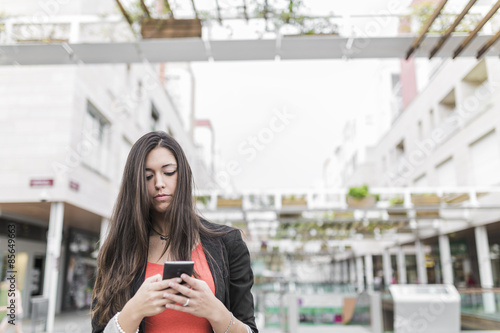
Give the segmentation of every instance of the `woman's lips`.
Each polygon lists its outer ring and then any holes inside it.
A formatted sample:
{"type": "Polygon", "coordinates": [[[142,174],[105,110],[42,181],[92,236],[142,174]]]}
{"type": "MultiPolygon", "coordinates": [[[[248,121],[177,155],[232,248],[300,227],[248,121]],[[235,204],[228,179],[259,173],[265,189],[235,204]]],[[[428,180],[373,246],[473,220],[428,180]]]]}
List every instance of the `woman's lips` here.
{"type": "Polygon", "coordinates": [[[153,198],[158,201],[163,201],[167,199],[167,198],[171,196],[169,195],[158,195],[153,198]]]}

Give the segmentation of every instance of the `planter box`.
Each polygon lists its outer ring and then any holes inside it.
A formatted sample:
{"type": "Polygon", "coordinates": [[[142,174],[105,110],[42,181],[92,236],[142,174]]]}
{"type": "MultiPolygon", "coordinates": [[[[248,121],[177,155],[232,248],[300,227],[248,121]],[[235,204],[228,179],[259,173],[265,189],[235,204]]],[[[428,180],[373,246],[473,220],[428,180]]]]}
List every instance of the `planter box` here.
{"type": "Polygon", "coordinates": [[[234,199],[229,199],[218,197],[217,202],[217,206],[218,208],[227,207],[242,207],[242,198],[234,199]]]}
{"type": "Polygon", "coordinates": [[[424,206],[439,205],[441,202],[441,198],[436,195],[412,195],[411,198],[412,203],[416,206],[424,206]]]}
{"type": "Polygon", "coordinates": [[[347,202],[348,206],[353,207],[371,207],[375,206],[376,202],[376,198],[373,196],[368,196],[362,199],[356,199],[352,197],[348,196],[347,198],[347,202]]]}
{"type": "Polygon", "coordinates": [[[448,204],[459,204],[469,200],[470,198],[468,193],[451,193],[444,196],[443,201],[448,204]]]}
{"type": "Polygon", "coordinates": [[[306,199],[301,197],[292,199],[283,197],[282,200],[282,206],[307,206],[307,201],[306,199]]]}
{"type": "MultiPolygon", "coordinates": [[[[411,199],[414,206],[439,206],[441,202],[441,198],[436,195],[412,195],[411,199]]],[[[435,208],[437,209],[422,211],[416,211],[416,216],[419,217],[426,217],[428,218],[439,217],[439,208],[435,208]]]]}
{"type": "Polygon", "coordinates": [[[334,219],[350,219],[354,218],[354,215],[352,211],[335,211],[334,214],[334,219]]]}
{"type": "Polygon", "coordinates": [[[144,18],[141,23],[141,34],[144,39],[155,38],[191,38],[196,37],[201,38],[202,32],[201,19],[175,19],[171,18],[167,19],[160,19],[144,18]]]}
{"type": "Polygon", "coordinates": [[[403,205],[395,205],[388,208],[387,207],[387,212],[390,218],[405,218],[407,217],[407,213],[403,205]]]}
{"type": "Polygon", "coordinates": [[[339,36],[339,33],[309,33],[311,34],[304,33],[300,33],[298,34],[285,34],[282,36],[286,38],[295,37],[326,37],[324,36],[328,37],[335,36],[335,37],[339,36]]]}

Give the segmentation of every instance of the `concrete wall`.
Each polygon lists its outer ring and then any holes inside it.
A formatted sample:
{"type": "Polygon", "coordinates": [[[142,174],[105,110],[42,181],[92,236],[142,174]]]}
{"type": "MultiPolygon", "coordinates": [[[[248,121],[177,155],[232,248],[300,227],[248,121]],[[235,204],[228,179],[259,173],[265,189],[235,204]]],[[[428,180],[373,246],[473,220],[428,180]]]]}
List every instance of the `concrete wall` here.
{"type": "Polygon", "coordinates": [[[198,187],[203,188],[208,184],[209,174],[197,155],[197,150],[189,134],[184,129],[179,116],[152,67],[140,64],[129,67],[125,65],[45,66],[0,67],[0,175],[0,202],[30,202],[62,200],[102,216],[109,216],[121,179],[124,161],[132,144],[141,136],[153,128],[151,109],[154,103],[159,115],[156,129],[170,131],[183,147],[192,167],[198,187]],[[89,163],[90,156],[102,147],[84,134],[84,121],[89,101],[109,124],[109,144],[105,153],[106,165],[105,170],[95,170],[89,163]],[[54,186],[45,188],[30,187],[31,179],[54,179],[54,186]],[[76,192],[70,188],[70,182],[77,182],[80,188],[76,192]]]}
{"type": "Polygon", "coordinates": [[[473,59],[460,58],[453,61],[449,60],[425,89],[408,107],[394,123],[392,128],[380,141],[374,151],[374,161],[376,165],[376,172],[379,176],[373,186],[396,185],[412,185],[419,176],[425,174],[428,185],[435,185],[439,182],[436,178],[436,166],[452,157],[457,177],[457,186],[475,185],[471,176],[471,164],[469,150],[469,145],[479,138],[492,130],[500,131],[500,99],[498,93],[492,92],[498,88],[500,65],[500,60],[493,58],[488,58],[486,62],[488,73],[488,81],[492,94],[477,94],[478,107],[470,108],[471,96],[471,91],[466,88],[462,80],[474,67],[478,63],[473,59]],[[453,117],[445,119],[440,113],[441,107],[439,103],[453,88],[455,91],[457,111],[453,117]],[[404,139],[405,153],[401,159],[397,160],[395,156],[395,146],[404,139]],[[422,124],[422,136],[419,136],[418,122],[422,124]],[[449,135],[444,135],[453,127],[457,128],[449,135]],[[433,117],[431,120],[430,110],[433,110],[433,117]],[[385,157],[386,164],[382,165],[385,157]]]}

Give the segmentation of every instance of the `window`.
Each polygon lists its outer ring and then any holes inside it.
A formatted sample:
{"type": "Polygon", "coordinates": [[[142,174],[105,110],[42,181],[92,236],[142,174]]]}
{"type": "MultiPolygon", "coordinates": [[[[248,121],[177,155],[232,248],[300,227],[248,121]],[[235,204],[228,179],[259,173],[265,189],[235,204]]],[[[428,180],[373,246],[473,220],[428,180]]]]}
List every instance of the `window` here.
{"type": "Polygon", "coordinates": [[[500,155],[498,141],[498,137],[495,131],[491,131],[471,144],[470,147],[473,181],[471,185],[478,186],[498,185],[500,182],[500,173],[498,172],[500,169],[500,155]]]}
{"type": "Polygon", "coordinates": [[[396,163],[398,163],[400,162],[402,158],[404,158],[405,153],[405,149],[404,140],[402,140],[396,145],[395,149],[396,155],[396,163]]]}
{"type": "Polygon", "coordinates": [[[159,113],[157,109],[153,103],[151,105],[151,127],[152,131],[154,131],[158,130],[159,113]]]}
{"type": "Polygon", "coordinates": [[[486,63],[483,58],[462,80],[461,83],[461,105],[465,110],[467,112],[476,112],[481,110],[484,103],[485,105],[488,101],[484,99],[484,91],[489,90],[488,75],[486,63]]]}
{"type": "Polygon", "coordinates": [[[439,117],[441,121],[444,120],[454,113],[456,108],[456,104],[455,89],[452,89],[439,103],[439,117]]]}
{"type": "Polygon", "coordinates": [[[429,132],[433,132],[431,131],[434,130],[435,124],[434,115],[434,111],[431,109],[429,112],[429,132]]]}
{"type": "Polygon", "coordinates": [[[438,165],[436,167],[437,181],[438,185],[443,186],[457,186],[457,182],[455,168],[452,157],[450,157],[438,165]]]}
{"type": "Polygon", "coordinates": [[[423,130],[422,121],[419,121],[417,125],[417,134],[418,140],[422,140],[423,138],[423,130]]]}
{"type": "Polygon", "coordinates": [[[84,156],[83,161],[94,170],[102,174],[106,174],[109,163],[109,152],[110,134],[109,132],[110,124],[102,115],[92,103],[88,102],[87,105],[87,111],[84,118],[83,137],[82,147],[88,147],[88,155],[84,156]]]}
{"type": "Polygon", "coordinates": [[[130,151],[132,146],[132,144],[126,137],[122,137],[120,151],[120,163],[119,167],[120,173],[119,171],[118,177],[120,177],[119,180],[121,183],[121,178],[123,174],[124,168],[130,151]]]}

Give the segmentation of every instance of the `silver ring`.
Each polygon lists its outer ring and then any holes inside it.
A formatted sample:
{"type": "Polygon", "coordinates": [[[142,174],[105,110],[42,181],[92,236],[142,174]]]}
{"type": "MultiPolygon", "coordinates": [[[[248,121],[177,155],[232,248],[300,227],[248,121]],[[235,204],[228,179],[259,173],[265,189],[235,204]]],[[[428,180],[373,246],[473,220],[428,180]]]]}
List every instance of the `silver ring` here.
{"type": "Polygon", "coordinates": [[[188,297],[186,301],[182,306],[184,307],[188,306],[190,300],[188,297]]]}

